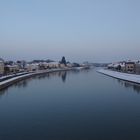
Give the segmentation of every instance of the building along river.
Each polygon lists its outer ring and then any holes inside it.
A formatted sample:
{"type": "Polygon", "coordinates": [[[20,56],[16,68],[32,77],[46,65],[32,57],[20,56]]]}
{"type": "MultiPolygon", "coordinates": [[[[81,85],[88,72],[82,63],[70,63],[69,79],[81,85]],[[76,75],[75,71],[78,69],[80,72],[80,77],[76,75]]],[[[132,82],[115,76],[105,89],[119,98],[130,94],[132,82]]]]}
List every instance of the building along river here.
{"type": "Polygon", "coordinates": [[[30,139],[37,140],[106,140],[140,140],[140,134],[139,132],[140,128],[140,85],[112,78],[98,73],[94,70],[71,71],[55,72],[33,77],[19,82],[5,89],[0,91],[0,140],[32,140],[30,139]]]}

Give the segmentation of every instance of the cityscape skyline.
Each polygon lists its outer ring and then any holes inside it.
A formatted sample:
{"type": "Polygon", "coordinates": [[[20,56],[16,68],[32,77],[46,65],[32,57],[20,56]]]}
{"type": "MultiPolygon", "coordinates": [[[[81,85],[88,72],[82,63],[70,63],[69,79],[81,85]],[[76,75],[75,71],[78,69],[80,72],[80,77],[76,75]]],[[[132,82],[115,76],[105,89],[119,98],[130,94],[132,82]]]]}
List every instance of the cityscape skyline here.
{"type": "Polygon", "coordinates": [[[139,7],[140,3],[138,0],[123,0],[113,1],[109,0],[105,1],[101,0],[98,1],[94,0],[87,0],[89,1],[81,0],[76,0],[66,1],[62,0],[58,1],[57,0],[49,1],[51,0],[43,1],[45,0],[38,1],[28,0],[20,1],[16,0],[10,1],[11,0],[0,1],[0,15],[1,19],[0,26],[1,30],[0,35],[0,53],[2,58],[6,60],[19,60],[48,59],[59,60],[64,55],[69,61],[84,62],[82,61],[99,62],[107,62],[123,60],[134,59],[139,59],[140,43],[139,39],[140,37],[140,27],[139,29],[140,21],[139,15],[140,11],[139,7]]]}

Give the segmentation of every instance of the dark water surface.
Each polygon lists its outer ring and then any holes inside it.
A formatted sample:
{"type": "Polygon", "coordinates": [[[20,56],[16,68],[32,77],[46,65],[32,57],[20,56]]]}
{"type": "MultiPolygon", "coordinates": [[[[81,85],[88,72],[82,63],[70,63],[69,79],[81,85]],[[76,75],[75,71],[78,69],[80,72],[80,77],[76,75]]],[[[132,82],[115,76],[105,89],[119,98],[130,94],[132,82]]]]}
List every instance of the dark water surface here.
{"type": "Polygon", "coordinates": [[[18,83],[0,92],[0,140],[140,140],[140,86],[136,85],[109,77],[95,72],[95,70],[84,70],[86,71],[61,72],[53,73],[35,77],[18,83]]]}

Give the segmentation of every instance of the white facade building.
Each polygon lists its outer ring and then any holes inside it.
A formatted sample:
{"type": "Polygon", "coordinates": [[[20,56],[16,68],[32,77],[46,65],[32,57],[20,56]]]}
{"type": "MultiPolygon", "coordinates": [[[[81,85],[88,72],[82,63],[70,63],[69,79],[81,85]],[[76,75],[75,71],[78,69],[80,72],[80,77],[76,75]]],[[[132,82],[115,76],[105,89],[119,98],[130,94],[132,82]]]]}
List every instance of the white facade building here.
{"type": "Polygon", "coordinates": [[[60,63],[58,62],[50,62],[49,64],[48,62],[48,67],[51,68],[59,68],[60,67],[60,63]]]}
{"type": "Polygon", "coordinates": [[[26,70],[29,71],[35,71],[39,70],[39,64],[35,63],[31,64],[27,64],[26,66],[26,70]]]}
{"type": "Polygon", "coordinates": [[[13,73],[17,73],[15,72],[19,71],[19,66],[15,64],[13,65],[7,65],[5,66],[8,72],[13,73]]]}

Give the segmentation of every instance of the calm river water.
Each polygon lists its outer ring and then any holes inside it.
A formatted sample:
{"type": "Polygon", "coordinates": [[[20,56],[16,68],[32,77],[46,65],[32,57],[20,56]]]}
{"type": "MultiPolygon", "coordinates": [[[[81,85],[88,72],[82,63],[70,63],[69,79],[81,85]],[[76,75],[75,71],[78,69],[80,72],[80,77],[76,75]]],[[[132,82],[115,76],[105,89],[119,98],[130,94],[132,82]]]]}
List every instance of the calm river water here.
{"type": "Polygon", "coordinates": [[[140,140],[140,86],[136,85],[109,77],[98,73],[94,70],[85,70],[82,71],[57,72],[40,76],[37,76],[20,82],[12,86],[7,89],[0,91],[0,140],[140,140]]]}

